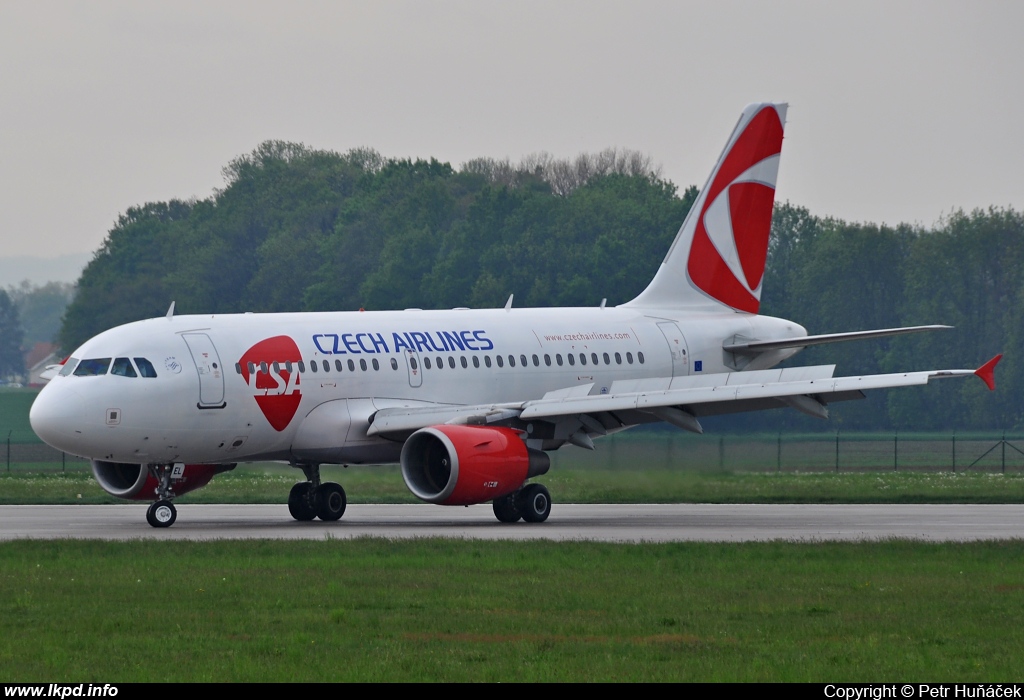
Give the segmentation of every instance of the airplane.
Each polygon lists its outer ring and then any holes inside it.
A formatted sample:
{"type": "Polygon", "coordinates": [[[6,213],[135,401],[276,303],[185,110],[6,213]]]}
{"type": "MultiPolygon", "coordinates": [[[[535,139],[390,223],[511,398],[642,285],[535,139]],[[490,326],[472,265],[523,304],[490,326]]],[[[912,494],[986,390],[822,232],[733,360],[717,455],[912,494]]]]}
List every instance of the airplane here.
{"type": "Polygon", "coordinates": [[[979,368],[834,377],[835,365],[776,368],[779,363],[811,345],[943,329],[949,326],[926,326],[814,335],[793,321],[758,315],[787,105],[763,103],[747,105],[655,276],[637,297],[616,307],[568,308],[513,308],[511,295],[505,308],[210,315],[175,315],[173,301],[166,316],[118,326],[93,338],[74,351],[32,405],[29,421],[41,440],[60,450],[90,459],[93,476],[110,495],[150,502],[146,518],[153,527],[169,527],[178,517],[173,498],[201,487],[239,462],[282,461],[304,472],[288,496],[289,513],[298,521],[336,521],[346,512],[347,496],[341,485],[320,480],[320,465],[399,463],[406,486],[419,500],[444,506],[490,503],[500,522],[545,522],[551,510],[551,493],[534,479],[549,471],[549,452],[568,444],[593,450],[593,439],[641,424],[663,422],[699,434],[703,416],[786,407],[825,419],[831,402],[863,398],[866,390],[926,384],[935,379],[977,375],[993,390],[997,356],[979,368]]]}

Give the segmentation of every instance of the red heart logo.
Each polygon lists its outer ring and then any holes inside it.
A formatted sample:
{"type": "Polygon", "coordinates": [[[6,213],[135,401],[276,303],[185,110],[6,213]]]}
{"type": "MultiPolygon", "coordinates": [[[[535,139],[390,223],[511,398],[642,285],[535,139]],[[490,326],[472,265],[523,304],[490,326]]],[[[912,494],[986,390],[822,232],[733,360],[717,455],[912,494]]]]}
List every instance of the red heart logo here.
{"type": "Polygon", "coordinates": [[[276,336],[259,342],[247,350],[239,360],[243,378],[253,391],[257,404],[272,427],[279,432],[284,430],[291,422],[301,402],[298,367],[286,363],[298,363],[302,356],[297,345],[289,336],[276,336]]]}

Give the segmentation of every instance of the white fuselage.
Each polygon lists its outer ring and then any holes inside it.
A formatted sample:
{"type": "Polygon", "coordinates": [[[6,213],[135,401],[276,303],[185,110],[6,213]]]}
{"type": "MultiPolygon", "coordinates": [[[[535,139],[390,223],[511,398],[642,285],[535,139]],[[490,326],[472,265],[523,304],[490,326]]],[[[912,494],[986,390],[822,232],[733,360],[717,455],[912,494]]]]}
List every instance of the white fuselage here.
{"type": "MultiPolygon", "coordinates": [[[[731,338],[783,339],[806,335],[804,328],[790,321],[736,312],[698,313],[620,307],[213,315],[155,318],[105,331],[74,351],[64,372],[42,390],[31,411],[32,426],[46,442],[67,452],[98,460],[129,463],[225,463],[266,459],[347,463],[396,462],[402,442],[366,435],[372,413],[383,408],[444,404],[467,405],[517,403],[542,397],[548,392],[592,384],[591,393],[607,393],[615,381],[732,372],[721,346],[731,338]],[[148,360],[157,376],[145,376],[142,360],[148,360]],[[114,364],[100,373],[103,361],[114,364]]],[[[757,369],[774,364],[796,351],[788,350],[761,357],[757,369]]]]}

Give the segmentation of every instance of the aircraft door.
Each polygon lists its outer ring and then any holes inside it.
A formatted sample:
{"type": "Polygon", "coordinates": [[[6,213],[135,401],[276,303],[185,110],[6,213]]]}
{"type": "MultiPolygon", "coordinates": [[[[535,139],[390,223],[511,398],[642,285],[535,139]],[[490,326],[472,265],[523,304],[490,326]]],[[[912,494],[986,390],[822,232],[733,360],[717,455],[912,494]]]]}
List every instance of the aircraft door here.
{"type": "Polygon", "coordinates": [[[673,377],[687,376],[689,373],[689,364],[688,351],[685,338],[678,326],[675,322],[659,322],[658,326],[665,338],[668,344],[672,360],[673,372],[673,377]]]}
{"type": "Polygon", "coordinates": [[[404,353],[407,365],[410,386],[415,388],[422,386],[422,364],[417,352],[407,348],[404,353]]]}
{"type": "Polygon", "coordinates": [[[200,385],[199,400],[197,406],[201,409],[210,409],[223,408],[227,405],[224,399],[225,391],[225,383],[223,369],[219,357],[210,337],[204,333],[186,333],[181,335],[189,349],[198,373],[200,385]]]}

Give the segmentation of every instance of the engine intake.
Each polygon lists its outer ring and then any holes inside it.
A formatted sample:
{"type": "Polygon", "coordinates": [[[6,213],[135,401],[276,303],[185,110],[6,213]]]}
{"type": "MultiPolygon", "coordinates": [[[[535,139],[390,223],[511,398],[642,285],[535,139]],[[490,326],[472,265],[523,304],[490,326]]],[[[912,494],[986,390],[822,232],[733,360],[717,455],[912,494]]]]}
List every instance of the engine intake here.
{"type": "Polygon", "coordinates": [[[401,469],[406,485],[415,496],[426,502],[443,505],[469,505],[490,501],[516,491],[529,478],[546,473],[551,465],[548,455],[541,451],[528,449],[517,431],[509,428],[461,425],[441,425],[421,429],[407,439],[401,452],[401,469]]]}
{"type": "MultiPolygon", "coordinates": [[[[102,488],[108,493],[116,497],[133,500],[156,500],[157,479],[151,474],[146,466],[141,464],[121,463],[98,460],[91,460],[91,466],[94,477],[102,488]]],[[[216,465],[200,464],[177,464],[172,472],[171,489],[176,496],[198,489],[208,484],[215,475],[235,468],[235,464],[216,465]]]]}

